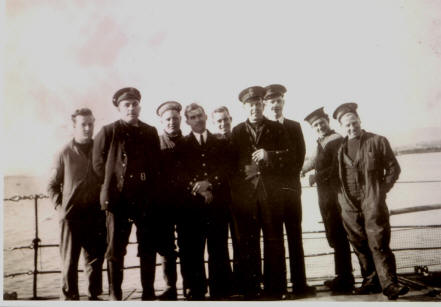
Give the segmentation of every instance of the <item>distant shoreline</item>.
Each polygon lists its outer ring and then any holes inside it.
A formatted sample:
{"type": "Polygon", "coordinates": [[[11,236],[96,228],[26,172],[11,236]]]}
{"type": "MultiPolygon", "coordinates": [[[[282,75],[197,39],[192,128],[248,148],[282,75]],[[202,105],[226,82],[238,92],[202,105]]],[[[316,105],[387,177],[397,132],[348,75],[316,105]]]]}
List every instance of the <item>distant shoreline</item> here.
{"type": "Polygon", "coordinates": [[[397,156],[400,155],[413,154],[426,153],[441,152],[441,147],[430,147],[428,148],[415,148],[398,150],[394,150],[394,151],[397,156]]]}

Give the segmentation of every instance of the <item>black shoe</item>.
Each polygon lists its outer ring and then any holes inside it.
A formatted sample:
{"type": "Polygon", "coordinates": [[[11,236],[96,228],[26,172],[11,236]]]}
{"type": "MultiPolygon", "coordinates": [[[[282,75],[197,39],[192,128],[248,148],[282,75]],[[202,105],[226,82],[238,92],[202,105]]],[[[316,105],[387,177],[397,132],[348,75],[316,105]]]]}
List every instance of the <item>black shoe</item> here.
{"type": "Polygon", "coordinates": [[[246,292],[244,295],[244,300],[248,301],[252,301],[259,300],[262,298],[262,291],[249,291],[251,292],[246,292]]]}
{"type": "Polygon", "coordinates": [[[142,294],[141,300],[144,301],[151,301],[156,300],[156,297],[154,293],[149,291],[147,292],[142,294]]]}
{"type": "Polygon", "coordinates": [[[90,301],[102,301],[102,299],[101,299],[97,296],[89,296],[88,299],[90,301]]]}
{"type": "Polygon", "coordinates": [[[293,294],[295,298],[303,298],[316,295],[316,288],[312,286],[306,285],[302,286],[304,287],[294,287],[292,293],[293,294]]]}
{"type": "Polygon", "coordinates": [[[337,276],[337,277],[331,280],[325,280],[324,285],[330,289],[333,293],[352,293],[354,284],[354,279],[349,277],[347,278],[343,278],[339,276],[337,276]]]}
{"type": "Polygon", "coordinates": [[[363,295],[381,293],[382,291],[381,287],[379,284],[375,283],[372,283],[368,284],[362,284],[362,286],[354,290],[354,294],[359,295],[363,295]]]}
{"type": "Polygon", "coordinates": [[[163,293],[157,297],[159,300],[166,301],[172,301],[177,300],[177,289],[174,287],[168,287],[163,293]]]}
{"type": "Polygon", "coordinates": [[[201,301],[205,300],[205,295],[204,293],[200,293],[196,292],[188,291],[185,296],[186,300],[193,301],[201,301]]]}
{"type": "Polygon", "coordinates": [[[410,289],[406,286],[404,286],[397,284],[390,284],[384,291],[383,289],[383,294],[388,297],[389,300],[395,300],[399,297],[398,296],[406,294],[409,290],[410,289]]]}
{"type": "Polygon", "coordinates": [[[268,293],[264,291],[262,296],[261,297],[262,300],[285,300],[287,297],[288,296],[284,293],[277,292],[275,293],[268,293]]]}

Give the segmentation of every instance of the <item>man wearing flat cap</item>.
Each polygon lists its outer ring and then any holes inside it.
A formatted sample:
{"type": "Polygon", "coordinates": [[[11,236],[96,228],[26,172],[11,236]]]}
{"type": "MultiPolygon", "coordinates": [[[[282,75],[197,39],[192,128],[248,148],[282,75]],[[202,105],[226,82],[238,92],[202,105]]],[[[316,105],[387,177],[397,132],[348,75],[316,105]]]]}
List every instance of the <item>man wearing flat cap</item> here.
{"type": "Polygon", "coordinates": [[[334,261],[336,278],[325,281],[325,285],[330,288],[333,293],[343,293],[352,292],[354,282],[354,278],[352,273],[351,252],[346,232],[344,228],[341,216],[340,209],[337,199],[335,173],[335,157],[343,139],[344,138],[329,127],[329,117],[321,107],[308,115],[305,119],[311,126],[318,136],[316,151],[312,158],[305,162],[302,171],[302,175],[314,169],[316,174],[310,175],[310,186],[317,182],[317,187],[319,206],[325,229],[327,239],[329,244],[334,250],[334,261]]]}
{"type": "Polygon", "coordinates": [[[151,300],[155,298],[153,285],[154,281],[156,251],[154,219],[152,213],[156,197],[157,183],[159,170],[160,150],[158,133],[155,128],[139,120],[141,94],[134,87],[127,87],[119,90],[114,94],[113,103],[120,115],[120,119],[103,127],[96,136],[93,149],[93,167],[101,182],[100,202],[102,209],[106,211],[107,241],[108,245],[105,257],[108,262],[110,297],[114,300],[122,300],[121,286],[123,278],[123,266],[126,249],[133,222],[137,227],[138,254],[140,258],[142,293],[142,300],[151,300]]]}
{"type": "Polygon", "coordinates": [[[338,161],[338,198],[341,209],[343,222],[350,242],[359,259],[363,281],[361,286],[355,290],[356,294],[366,294],[383,292],[390,300],[395,299],[400,295],[406,294],[409,289],[397,283],[395,256],[389,247],[391,232],[389,221],[389,212],[385,201],[387,192],[391,189],[398,178],[400,173],[400,167],[388,142],[385,137],[362,130],[356,103],[344,103],[335,110],[333,116],[340,124],[346,135],[337,155],[338,161]]]}
{"type": "Polygon", "coordinates": [[[273,84],[265,87],[264,103],[268,116],[271,120],[279,122],[285,130],[289,141],[290,151],[293,161],[290,168],[287,167],[283,175],[284,180],[282,184],[279,188],[279,192],[282,199],[284,213],[283,217],[287,235],[292,286],[292,291],[295,297],[301,297],[315,293],[315,288],[307,285],[306,280],[305,265],[301,226],[302,218],[300,173],[305,157],[305,144],[301,127],[297,121],[290,120],[284,117],[283,110],[285,101],[284,96],[286,89],[283,85],[277,84],[273,84]]]}
{"type": "Polygon", "coordinates": [[[232,208],[233,223],[237,237],[238,277],[245,299],[253,300],[258,298],[262,295],[260,286],[261,280],[260,232],[262,228],[264,245],[264,296],[269,299],[281,299],[286,291],[286,274],[285,255],[283,235],[283,206],[281,196],[279,192],[284,181],[283,172],[293,164],[286,135],[281,124],[267,119],[263,116],[264,105],[263,100],[265,89],[259,86],[253,86],[242,91],[239,95],[239,99],[242,103],[249,119],[233,127],[231,143],[233,155],[232,164],[233,170],[231,185],[233,203],[232,208]]]}
{"type": "Polygon", "coordinates": [[[179,206],[180,194],[179,196],[178,189],[176,169],[177,165],[176,146],[183,138],[181,130],[181,117],[180,113],[182,108],[181,104],[175,101],[168,101],[161,104],[157,109],[156,113],[160,117],[163,128],[163,132],[159,135],[161,152],[161,171],[159,191],[158,211],[158,252],[163,258],[163,274],[166,285],[166,289],[158,298],[161,300],[177,300],[177,291],[176,286],[177,278],[176,261],[177,255],[175,243],[175,228],[177,216],[176,212],[179,206]]]}

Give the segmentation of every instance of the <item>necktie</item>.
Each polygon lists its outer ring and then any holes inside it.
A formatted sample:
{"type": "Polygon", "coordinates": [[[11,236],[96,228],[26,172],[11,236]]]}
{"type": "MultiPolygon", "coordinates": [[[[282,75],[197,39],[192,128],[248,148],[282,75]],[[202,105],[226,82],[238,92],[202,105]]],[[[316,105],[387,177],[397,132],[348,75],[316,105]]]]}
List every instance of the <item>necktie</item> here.
{"type": "Polygon", "coordinates": [[[200,145],[203,146],[205,145],[204,138],[203,139],[203,134],[200,134],[200,145]]]}

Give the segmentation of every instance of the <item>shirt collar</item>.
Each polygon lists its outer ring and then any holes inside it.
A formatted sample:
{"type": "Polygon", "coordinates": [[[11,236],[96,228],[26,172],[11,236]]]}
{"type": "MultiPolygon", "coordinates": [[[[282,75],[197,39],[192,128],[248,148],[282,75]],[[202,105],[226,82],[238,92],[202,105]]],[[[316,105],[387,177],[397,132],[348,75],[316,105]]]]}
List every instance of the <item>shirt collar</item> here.
{"type": "Polygon", "coordinates": [[[277,119],[278,122],[282,124],[284,123],[284,116],[282,115],[281,117],[277,119]]]}
{"type": "MultiPolygon", "coordinates": [[[[200,137],[201,133],[199,133],[192,131],[192,132],[199,144],[200,144],[200,137]]],[[[208,133],[206,129],[202,134],[205,144],[207,140],[207,135],[208,133]]]]}

